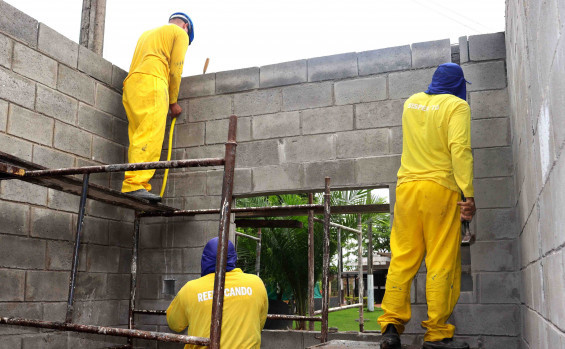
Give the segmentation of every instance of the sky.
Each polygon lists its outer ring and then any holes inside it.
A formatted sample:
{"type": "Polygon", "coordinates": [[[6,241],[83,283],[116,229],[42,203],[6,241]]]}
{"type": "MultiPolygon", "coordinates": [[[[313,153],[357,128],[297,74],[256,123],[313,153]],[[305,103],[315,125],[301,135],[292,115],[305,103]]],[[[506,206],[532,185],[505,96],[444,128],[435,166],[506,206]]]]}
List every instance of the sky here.
{"type": "MultiPolygon", "coordinates": [[[[167,23],[169,15],[178,11],[186,12],[194,22],[195,37],[187,52],[183,76],[202,74],[206,58],[210,59],[207,73],[267,65],[296,60],[352,52],[359,52],[420,42],[450,38],[452,44],[457,43],[460,36],[465,36],[504,31],[505,0],[302,0],[191,0],[107,0],[105,37],[103,58],[128,71],[137,39],[144,31],[167,23]]],[[[49,26],[74,41],[78,42],[82,5],[82,0],[3,0],[49,26]]]]}

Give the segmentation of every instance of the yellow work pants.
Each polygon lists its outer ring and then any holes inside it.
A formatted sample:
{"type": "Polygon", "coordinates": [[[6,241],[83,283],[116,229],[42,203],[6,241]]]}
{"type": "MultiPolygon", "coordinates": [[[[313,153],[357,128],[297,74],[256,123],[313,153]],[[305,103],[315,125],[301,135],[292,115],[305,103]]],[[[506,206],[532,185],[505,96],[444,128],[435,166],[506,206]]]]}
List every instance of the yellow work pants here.
{"type": "MultiPolygon", "coordinates": [[[[166,127],[166,121],[169,105],[168,87],[166,82],[156,77],[146,74],[133,74],[125,81],[123,92],[123,104],[129,121],[128,130],[129,141],[128,158],[129,163],[135,163],[159,161],[166,127]]],[[[155,170],[129,171],[125,172],[125,179],[122,186],[122,192],[129,192],[141,189],[151,190],[151,186],[148,182],[154,174],[155,170]]]]}
{"type": "Polygon", "coordinates": [[[396,199],[391,237],[391,247],[392,257],[388,273],[382,305],[384,314],[377,319],[384,333],[388,324],[393,324],[402,334],[405,324],[411,319],[410,294],[411,283],[419,268],[424,255],[427,270],[426,287],[426,294],[428,309],[428,320],[422,322],[422,326],[427,329],[424,341],[435,341],[453,337],[455,326],[446,323],[452,312],[460,295],[461,265],[460,244],[461,240],[460,223],[459,194],[432,181],[413,181],[404,183],[396,188],[396,199]]]}

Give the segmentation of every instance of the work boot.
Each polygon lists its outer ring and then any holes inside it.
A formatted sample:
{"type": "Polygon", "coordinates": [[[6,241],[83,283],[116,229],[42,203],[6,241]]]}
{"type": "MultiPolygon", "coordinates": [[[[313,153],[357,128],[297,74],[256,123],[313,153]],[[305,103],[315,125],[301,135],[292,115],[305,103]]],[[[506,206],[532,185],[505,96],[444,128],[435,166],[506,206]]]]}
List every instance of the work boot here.
{"type": "Polygon", "coordinates": [[[454,340],[453,338],[444,338],[443,340],[439,341],[425,341],[423,345],[423,349],[469,349],[469,345],[466,342],[454,340]]]}
{"type": "Polygon", "coordinates": [[[381,342],[380,341],[381,347],[381,349],[401,349],[401,345],[400,336],[395,326],[391,324],[388,324],[385,331],[382,335],[381,342]]]}
{"type": "Polygon", "coordinates": [[[162,198],[158,195],[149,192],[145,189],[140,189],[135,191],[129,192],[127,194],[131,195],[137,198],[139,198],[147,200],[151,202],[160,202],[162,198]]]}

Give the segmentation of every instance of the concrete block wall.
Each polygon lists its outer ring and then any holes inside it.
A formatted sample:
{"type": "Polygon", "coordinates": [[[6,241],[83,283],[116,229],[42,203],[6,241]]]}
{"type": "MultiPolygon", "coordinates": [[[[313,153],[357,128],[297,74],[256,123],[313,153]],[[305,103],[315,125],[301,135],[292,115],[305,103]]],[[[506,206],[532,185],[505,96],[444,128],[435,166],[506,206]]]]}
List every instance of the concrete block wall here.
{"type": "MultiPolygon", "coordinates": [[[[121,103],[121,86],[125,72],[8,4],[0,0],[0,131],[0,150],[49,168],[54,168],[126,162],[127,122],[121,103]]],[[[79,201],[77,196],[14,180],[3,180],[0,184],[0,316],[12,316],[54,321],[64,321],[79,201]]],[[[88,200],[76,291],[74,321],[79,323],[118,326],[127,325],[133,212],[88,200]]],[[[0,348],[59,348],[74,347],[97,348],[124,341],[114,337],[84,336],[18,327],[0,326],[0,348]]],[[[91,182],[119,189],[123,175],[96,174],[91,176],[91,182]]]]}
{"type": "Polygon", "coordinates": [[[564,90],[565,38],[564,32],[565,7],[562,1],[522,1],[508,0],[506,4],[506,44],[508,68],[512,139],[513,163],[516,173],[514,188],[516,195],[512,203],[517,207],[518,232],[521,244],[520,267],[522,293],[520,298],[522,319],[521,348],[565,348],[565,248],[564,216],[562,207],[565,202],[565,193],[562,184],[565,179],[565,158],[563,150],[565,142],[564,90]]]}

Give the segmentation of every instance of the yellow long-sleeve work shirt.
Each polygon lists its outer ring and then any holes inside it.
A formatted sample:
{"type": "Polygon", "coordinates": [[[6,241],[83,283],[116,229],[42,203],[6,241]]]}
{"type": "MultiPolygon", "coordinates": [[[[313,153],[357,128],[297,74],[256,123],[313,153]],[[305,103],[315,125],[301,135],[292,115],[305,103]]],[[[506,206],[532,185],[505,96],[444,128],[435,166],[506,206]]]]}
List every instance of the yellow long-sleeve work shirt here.
{"type": "MultiPolygon", "coordinates": [[[[268,300],[266,290],[261,279],[255,275],[243,273],[238,267],[226,273],[224,297],[222,327],[220,344],[221,348],[259,349],[261,345],[261,332],[266,320],[268,308],[268,300]]],[[[183,286],[167,309],[167,321],[170,328],[177,332],[181,332],[188,326],[188,335],[209,338],[212,306],[214,279],[214,272],[198,279],[190,281],[183,286]]],[[[184,349],[204,348],[200,346],[186,344],[184,349]]]]}
{"type": "Polygon", "coordinates": [[[401,160],[401,166],[398,172],[398,186],[406,182],[418,180],[430,180],[454,191],[462,190],[466,197],[474,197],[473,178],[473,159],[471,151],[470,122],[470,108],[467,102],[451,94],[440,94],[432,95],[422,92],[411,96],[405,103],[402,119],[403,137],[403,150],[401,160]]]}
{"type": "Polygon", "coordinates": [[[168,24],[163,26],[144,32],[138,40],[128,75],[124,81],[124,84],[132,74],[140,73],[152,75],[161,79],[168,84],[169,104],[177,103],[185,56],[189,43],[189,39],[187,33],[181,28],[174,24],[168,24]]]}

